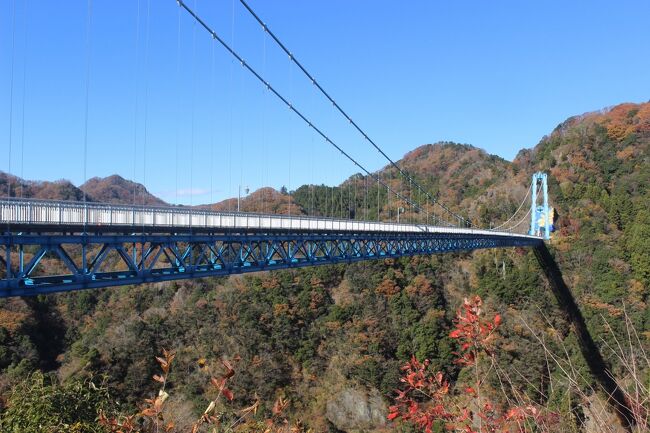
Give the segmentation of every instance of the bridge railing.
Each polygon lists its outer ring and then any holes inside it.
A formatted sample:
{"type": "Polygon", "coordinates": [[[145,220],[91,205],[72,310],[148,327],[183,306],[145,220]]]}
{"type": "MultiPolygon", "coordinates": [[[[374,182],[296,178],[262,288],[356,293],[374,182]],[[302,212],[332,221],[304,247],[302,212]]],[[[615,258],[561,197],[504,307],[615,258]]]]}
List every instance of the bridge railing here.
{"type": "Polygon", "coordinates": [[[289,215],[230,212],[218,212],[195,208],[163,206],[134,206],[81,202],[22,199],[0,199],[0,225],[12,225],[60,228],[69,227],[95,229],[121,229],[142,227],[143,231],[174,229],[232,230],[237,229],[260,230],[286,230],[346,232],[384,232],[417,233],[436,232],[441,233],[507,235],[512,234],[485,230],[385,222],[348,220],[332,218],[289,215]]]}
{"type": "Polygon", "coordinates": [[[181,207],[137,206],[45,200],[15,199],[0,200],[0,224],[9,224],[53,226],[130,227],[163,228],[199,228],[287,230],[368,231],[415,232],[426,231],[426,227],[419,225],[337,219],[333,218],[275,214],[271,215],[253,213],[231,212],[219,212],[181,207]]]}

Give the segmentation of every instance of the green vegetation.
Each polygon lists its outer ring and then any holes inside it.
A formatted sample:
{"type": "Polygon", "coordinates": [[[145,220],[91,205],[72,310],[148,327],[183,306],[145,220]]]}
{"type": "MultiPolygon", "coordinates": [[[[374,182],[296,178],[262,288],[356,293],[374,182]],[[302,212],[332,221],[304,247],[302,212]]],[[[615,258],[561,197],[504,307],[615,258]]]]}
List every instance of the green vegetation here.
{"type": "MultiPolygon", "coordinates": [[[[170,409],[175,420],[197,420],[214,390],[205,379],[205,369],[222,359],[238,359],[238,373],[229,385],[235,392],[234,403],[243,408],[259,397],[259,419],[269,416],[279,396],[292,402],[287,412],[290,419],[300,418],[315,431],[341,431],[332,421],[335,397],[352,388],[387,399],[400,383],[400,368],[414,356],[431,361],[431,370],[441,371],[451,382],[469,383],[470,372],[454,362],[460,345],[449,336],[456,309],[471,292],[481,295],[486,307],[503,315],[497,346],[502,365],[507,365],[510,383],[508,398],[526,397],[551,410],[573,415],[562,418],[574,431],[588,415],[583,402],[591,396],[588,382],[575,387],[545,350],[566,355],[578,377],[589,377],[576,343],[529,250],[510,249],[328,266],[224,278],[177,282],[54,295],[31,300],[17,299],[0,302],[0,421],[3,431],[28,431],[35,421],[54,426],[90,423],[99,406],[112,411],[117,400],[121,414],[137,411],[137,403],[156,392],[158,386],[150,378],[157,368],[155,357],[164,348],[176,350],[175,368],[170,374],[176,403],[170,409]],[[65,399],[77,400],[78,412],[70,411],[65,399]],[[59,380],[38,371],[58,373],[59,380]]],[[[470,146],[447,143],[423,146],[407,154],[400,164],[456,211],[484,224],[503,221],[516,209],[535,170],[549,170],[551,199],[558,215],[552,248],[583,313],[615,376],[629,382],[631,375],[622,361],[608,350],[633,327],[636,331],[638,350],[650,351],[650,104],[624,104],[605,113],[595,113],[569,119],[530,151],[522,151],[512,164],[470,146]]],[[[273,211],[284,212],[289,205],[310,214],[363,219],[395,219],[399,204],[372,180],[357,174],[338,187],[307,185],[285,195],[268,190],[246,203],[248,211],[264,210],[265,197],[273,197],[273,211]]],[[[386,168],[379,175],[394,189],[418,199],[417,192],[399,180],[394,171],[386,168]]],[[[487,368],[485,386],[497,404],[501,378],[487,368]]],[[[423,221],[427,214],[406,209],[400,216],[409,221],[423,221]]],[[[115,191],[94,180],[93,191],[115,191]]]]}
{"type": "Polygon", "coordinates": [[[0,418],[0,430],[7,433],[42,433],[46,432],[87,433],[95,432],[99,433],[106,431],[97,423],[98,411],[113,412],[112,400],[102,380],[94,382],[91,378],[84,380],[75,380],[65,383],[60,383],[54,375],[45,375],[38,372],[29,375],[21,382],[14,387],[7,400],[7,408],[0,418]]]}

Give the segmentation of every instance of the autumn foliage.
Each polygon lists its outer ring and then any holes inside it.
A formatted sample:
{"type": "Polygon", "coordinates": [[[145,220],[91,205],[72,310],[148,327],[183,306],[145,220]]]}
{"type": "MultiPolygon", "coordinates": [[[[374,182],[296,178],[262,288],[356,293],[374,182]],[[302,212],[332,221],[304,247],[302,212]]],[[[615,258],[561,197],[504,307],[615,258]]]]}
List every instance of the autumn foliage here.
{"type": "MultiPolygon", "coordinates": [[[[553,414],[545,414],[542,409],[533,404],[520,405],[502,408],[481,395],[483,379],[480,375],[476,375],[474,383],[469,386],[459,386],[454,393],[448,381],[441,372],[430,371],[430,360],[419,361],[414,357],[402,367],[401,388],[395,391],[394,404],[389,409],[388,420],[411,423],[417,429],[426,433],[432,433],[436,427],[449,431],[469,433],[498,433],[523,432],[528,422],[533,422],[540,426],[553,423],[553,414]]],[[[492,362],[497,357],[492,346],[502,319],[497,313],[490,321],[482,316],[482,302],[481,297],[476,296],[465,300],[458,310],[450,337],[458,341],[459,351],[455,352],[457,365],[475,369],[483,356],[492,362]]]]}
{"type": "MultiPolygon", "coordinates": [[[[191,426],[190,433],[199,433],[203,431],[215,432],[230,432],[239,431],[271,433],[307,433],[300,422],[292,424],[282,415],[289,404],[289,401],[281,397],[276,400],[271,411],[271,417],[260,422],[253,419],[260,407],[260,400],[256,395],[251,404],[239,409],[226,407],[220,403],[231,404],[235,398],[234,393],[228,387],[229,382],[235,374],[235,369],[230,361],[221,359],[223,369],[221,373],[210,377],[209,382],[215,391],[215,396],[208,404],[206,408],[200,416],[191,426]]],[[[153,380],[160,384],[160,389],[154,398],[145,399],[141,411],[134,415],[109,417],[103,412],[99,413],[98,423],[111,433],[154,433],[163,432],[170,433],[179,431],[174,423],[166,413],[165,407],[170,395],[166,390],[172,363],[176,355],[174,351],[162,350],[162,356],[156,357],[162,373],[153,375],[153,380]]],[[[198,363],[201,367],[207,369],[205,360],[201,358],[198,363]]],[[[236,356],[235,361],[240,360],[236,356]]]]}

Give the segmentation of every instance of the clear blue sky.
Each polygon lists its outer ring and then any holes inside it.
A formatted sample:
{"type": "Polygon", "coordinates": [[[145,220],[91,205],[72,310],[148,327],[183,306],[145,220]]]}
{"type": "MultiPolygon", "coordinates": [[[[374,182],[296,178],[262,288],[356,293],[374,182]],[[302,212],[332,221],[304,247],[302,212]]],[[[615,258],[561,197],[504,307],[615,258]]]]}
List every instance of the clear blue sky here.
{"type": "MultiPolygon", "coordinates": [[[[275,1],[249,0],[250,5],[356,121],[395,159],[421,144],[445,140],[469,143],[511,160],[521,148],[532,147],[566,117],[627,101],[642,102],[650,100],[650,1],[419,1],[347,0],[275,1]]],[[[295,187],[308,182],[335,184],[357,171],[299,121],[257,82],[181,10],[174,0],[93,0],[90,33],[90,66],[87,149],[87,177],[117,174],[145,183],[149,190],[168,201],[198,204],[236,195],[239,183],[254,189],[262,185],[295,187]]],[[[32,179],[50,180],[66,178],[79,185],[84,179],[84,132],[87,52],[86,47],[87,1],[0,0],[0,169],[32,179]]],[[[373,171],[385,165],[380,156],[339,117],[261,30],[237,0],[188,0],[213,28],[336,141],[373,171]]]]}

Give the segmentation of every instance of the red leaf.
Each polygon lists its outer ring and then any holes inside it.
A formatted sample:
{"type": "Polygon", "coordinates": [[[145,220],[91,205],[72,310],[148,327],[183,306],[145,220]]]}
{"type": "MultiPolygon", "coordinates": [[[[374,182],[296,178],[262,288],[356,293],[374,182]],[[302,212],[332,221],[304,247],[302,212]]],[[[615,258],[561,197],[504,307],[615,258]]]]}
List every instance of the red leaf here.
{"type": "Polygon", "coordinates": [[[235,372],[231,364],[226,360],[222,360],[222,363],[226,369],[226,373],[223,376],[223,378],[227,379],[232,377],[233,375],[234,377],[235,372]]]}
{"type": "Polygon", "coordinates": [[[234,399],[234,395],[233,394],[229,389],[224,387],[221,391],[225,398],[226,398],[230,401],[232,401],[234,399]]]}
{"type": "Polygon", "coordinates": [[[210,380],[213,385],[217,388],[219,389],[223,387],[225,384],[225,379],[217,379],[213,377],[210,380]]]}

